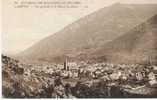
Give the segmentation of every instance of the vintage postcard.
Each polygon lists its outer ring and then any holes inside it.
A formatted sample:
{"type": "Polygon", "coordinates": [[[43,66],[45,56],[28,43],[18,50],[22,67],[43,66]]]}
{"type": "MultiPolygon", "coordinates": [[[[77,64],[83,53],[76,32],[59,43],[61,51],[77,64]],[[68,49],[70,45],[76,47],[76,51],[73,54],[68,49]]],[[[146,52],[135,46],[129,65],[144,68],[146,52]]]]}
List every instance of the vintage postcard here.
{"type": "Polygon", "coordinates": [[[157,98],[157,0],[2,0],[2,35],[2,51],[1,56],[2,70],[1,68],[2,76],[2,98],[61,98],[157,98]]]}

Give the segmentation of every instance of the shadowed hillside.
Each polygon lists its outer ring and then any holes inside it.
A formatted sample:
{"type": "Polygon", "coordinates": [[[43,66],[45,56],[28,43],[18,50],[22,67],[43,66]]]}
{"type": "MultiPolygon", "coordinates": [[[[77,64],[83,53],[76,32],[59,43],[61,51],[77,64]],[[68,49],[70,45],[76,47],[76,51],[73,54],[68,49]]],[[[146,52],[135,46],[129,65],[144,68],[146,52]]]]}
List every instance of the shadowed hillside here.
{"type": "Polygon", "coordinates": [[[151,18],[145,22],[140,25],[139,25],[131,30],[126,34],[106,44],[102,47],[96,50],[95,54],[94,55],[98,57],[99,56],[97,55],[102,56],[103,53],[103,55],[108,61],[115,62],[121,62],[125,63],[130,62],[145,62],[152,63],[157,61],[157,15],[155,15],[155,16],[151,18]]]}

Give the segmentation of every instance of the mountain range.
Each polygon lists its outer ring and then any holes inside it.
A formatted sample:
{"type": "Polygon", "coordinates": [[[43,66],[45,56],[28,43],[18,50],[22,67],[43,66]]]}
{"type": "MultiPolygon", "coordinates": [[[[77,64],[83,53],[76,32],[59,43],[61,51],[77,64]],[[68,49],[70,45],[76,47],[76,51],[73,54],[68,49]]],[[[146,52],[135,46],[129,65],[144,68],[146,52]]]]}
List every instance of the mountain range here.
{"type": "MultiPolygon", "coordinates": [[[[157,9],[157,4],[121,4],[117,3],[107,7],[105,7],[89,15],[84,17],[73,23],[67,26],[62,30],[47,37],[35,44],[31,47],[18,54],[16,57],[26,59],[30,61],[34,61],[35,60],[39,61],[58,62],[63,62],[66,58],[73,59],[85,60],[94,58],[98,58],[105,57],[105,60],[114,61],[120,57],[125,58],[132,59],[136,58],[136,53],[140,56],[150,54],[150,55],[154,54],[154,44],[156,28],[153,28],[157,26],[152,21],[152,20],[156,21],[156,16],[152,18],[156,13],[157,9]],[[148,52],[150,48],[152,51],[148,52]],[[131,57],[130,54],[134,54],[131,57]],[[122,56],[116,56],[120,54],[122,56]]],[[[127,62],[132,61],[131,59],[127,62]]],[[[124,61],[117,61],[120,62],[124,61]]],[[[145,59],[147,58],[142,58],[145,59]]]]}

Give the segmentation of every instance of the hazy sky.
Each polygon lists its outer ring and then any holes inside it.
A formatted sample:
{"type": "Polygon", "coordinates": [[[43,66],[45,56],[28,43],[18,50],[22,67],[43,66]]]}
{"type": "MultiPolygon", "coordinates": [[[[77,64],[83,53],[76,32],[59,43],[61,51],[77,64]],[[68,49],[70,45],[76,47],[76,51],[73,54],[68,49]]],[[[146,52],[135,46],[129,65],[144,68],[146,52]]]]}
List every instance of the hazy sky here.
{"type": "MultiPolygon", "coordinates": [[[[17,53],[24,50],[43,38],[52,34],[60,30],[69,24],[88,14],[89,14],[105,6],[107,6],[117,2],[126,3],[157,3],[157,0],[80,0],[83,4],[84,5],[88,5],[88,8],[81,7],[72,9],[57,9],[53,8],[47,9],[24,9],[14,8],[13,6],[13,2],[18,0],[16,0],[2,0],[2,48],[2,52],[12,54],[17,53]]],[[[61,0],[64,1],[79,1],[77,0],[61,0]]],[[[58,1],[56,0],[44,0],[47,1],[58,1]]],[[[24,0],[27,1],[34,1],[32,0],[24,0]]],[[[19,0],[19,1],[23,1],[21,0],[19,0]]]]}

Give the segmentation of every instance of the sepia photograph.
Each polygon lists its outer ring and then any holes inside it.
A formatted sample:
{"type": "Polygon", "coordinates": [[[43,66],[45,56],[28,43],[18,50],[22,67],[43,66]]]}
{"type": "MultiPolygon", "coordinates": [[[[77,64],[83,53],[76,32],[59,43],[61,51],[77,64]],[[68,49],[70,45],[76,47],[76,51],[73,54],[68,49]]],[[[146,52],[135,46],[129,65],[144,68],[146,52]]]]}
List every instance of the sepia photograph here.
{"type": "Polygon", "coordinates": [[[157,98],[157,0],[2,0],[1,8],[2,26],[1,42],[2,44],[1,60],[2,88],[2,98],[7,99],[29,98],[30,99],[45,99],[50,98],[54,99],[61,98],[73,99],[74,98],[78,99],[97,98],[101,99],[112,98],[157,98]]]}

